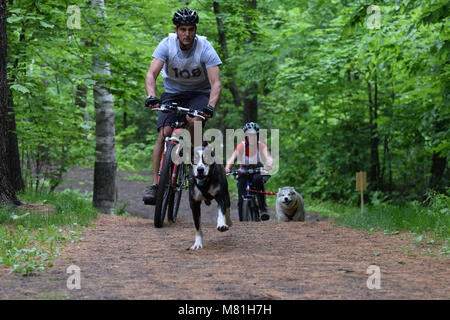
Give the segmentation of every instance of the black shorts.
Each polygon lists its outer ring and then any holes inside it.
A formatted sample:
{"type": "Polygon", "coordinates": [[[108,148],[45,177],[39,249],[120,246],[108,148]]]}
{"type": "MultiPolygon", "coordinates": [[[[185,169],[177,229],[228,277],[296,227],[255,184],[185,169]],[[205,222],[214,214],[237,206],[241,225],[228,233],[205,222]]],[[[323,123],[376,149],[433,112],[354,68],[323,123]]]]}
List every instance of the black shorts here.
{"type": "MultiPolygon", "coordinates": [[[[201,110],[208,105],[209,99],[209,93],[193,92],[169,93],[164,92],[161,96],[161,102],[164,104],[169,104],[175,102],[179,105],[177,106],[192,108],[197,110],[201,110]]],[[[186,115],[179,115],[174,111],[167,112],[163,112],[159,111],[158,113],[157,130],[164,126],[170,126],[174,127],[176,122],[186,124],[186,115]]],[[[203,124],[204,126],[205,121],[204,119],[203,124]]]]}

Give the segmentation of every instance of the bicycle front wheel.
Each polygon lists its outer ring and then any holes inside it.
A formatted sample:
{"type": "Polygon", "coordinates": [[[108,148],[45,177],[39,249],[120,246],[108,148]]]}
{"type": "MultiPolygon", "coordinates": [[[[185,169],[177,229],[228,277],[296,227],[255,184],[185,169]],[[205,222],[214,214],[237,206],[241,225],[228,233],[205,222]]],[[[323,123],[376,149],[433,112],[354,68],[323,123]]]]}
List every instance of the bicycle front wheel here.
{"type": "Polygon", "coordinates": [[[163,226],[164,219],[169,205],[171,202],[173,205],[173,187],[171,184],[171,176],[173,168],[173,163],[171,159],[171,155],[174,144],[170,144],[167,148],[164,157],[163,165],[160,174],[159,182],[157,191],[156,196],[155,211],[154,218],[154,223],[155,227],[160,228],[163,226]]]}
{"type": "Polygon", "coordinates": [[[182,195],[183,187],[184,182],[186,177],[186,169],[184,164],[183,163],[179,165],[178,166],[176,172],[174,188],[173,187],[173,192],[174,196],[173,197],[173,201],[169,206],[168,219],[174,223],[176,222],[177,215],[182,195]]]}
{"type": "Polygon", "coordinates": [[[251,211],[251,199],[245,198],[243,199],[242,208],[242,221],[250,221],[251,211]]]}
{"type": "Polygon", "coordinates": [[[256,222],[260,221],[259,210],[258,206],[255,199],[253,198],[251,202],[251,220],[256,222]]]}

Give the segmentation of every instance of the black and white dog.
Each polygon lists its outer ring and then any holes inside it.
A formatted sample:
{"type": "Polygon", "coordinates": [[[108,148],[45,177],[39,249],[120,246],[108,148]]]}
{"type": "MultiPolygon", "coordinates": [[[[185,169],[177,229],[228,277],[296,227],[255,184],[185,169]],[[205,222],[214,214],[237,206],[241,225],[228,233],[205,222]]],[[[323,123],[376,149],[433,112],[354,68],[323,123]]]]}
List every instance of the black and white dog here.
{"type": "Polygon", "coordinates": [[[222,232],[227,231],[232,224],[230,216],[230,199],[225,169],[223,165],[215,163],[214,150],[204,142],[203,147],[196,147],[193,152],[193,160],[189,175],[189,196],[190,206],[192,210],[195,227],[196,228],[195,243],[190,249],[193,250],[201,249],[203,246],[203,237],[201,227],[201,202],[203,201],[209,206],[214,198],[218,205],[217,229],[222,232]]]}

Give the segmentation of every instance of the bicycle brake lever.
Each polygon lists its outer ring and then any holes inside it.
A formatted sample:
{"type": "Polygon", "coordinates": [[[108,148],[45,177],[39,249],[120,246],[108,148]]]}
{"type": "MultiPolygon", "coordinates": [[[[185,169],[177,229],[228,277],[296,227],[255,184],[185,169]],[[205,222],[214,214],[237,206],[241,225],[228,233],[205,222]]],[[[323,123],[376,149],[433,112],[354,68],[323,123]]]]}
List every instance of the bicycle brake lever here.
{"type": "Polygon", "coordinates": [[[191,110],[193,111],[189,111],[187,114],[188,116],[193,117],[199,117],[203,119],[204,121],[206,118],[200,114],[198,110],[191,110]]]}

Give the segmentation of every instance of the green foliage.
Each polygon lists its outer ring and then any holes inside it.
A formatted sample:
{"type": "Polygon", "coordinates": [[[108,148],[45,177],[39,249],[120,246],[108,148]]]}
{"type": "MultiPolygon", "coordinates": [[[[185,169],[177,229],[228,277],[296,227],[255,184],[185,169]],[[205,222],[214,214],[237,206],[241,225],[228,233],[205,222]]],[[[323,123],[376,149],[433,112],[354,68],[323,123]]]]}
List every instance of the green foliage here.
{"type": "Polygon", "coordinates": [[[58,257],[65,242],[69,241],[74,242],[82,240],[82,227],[90,225],[91,221],[98,216],[98,212],[92,207],[91,202],[72,191],[66,191],[62,193],[53,193],[42,189],[38,192],[21,194],[21,199],[30,203],[38,203],[50,207],[50,212],[45,213],[28,210],[24,212],[20,207],[6,207],[0,208],[0,264],[11,267],[11,272],[19,272],[25,275],[43,270],[52,266],[52,261],[58,257]]]}
{"type": "Polygon", "coordinates": [[[370,206],[362,213],[356,210],[352,214],[340,215],[336,220],[348,226],[366,229],[367,230],[383,230],[387,231],[404,230],[408,230],[419,235],[413,239],[416,243],[420,243],[426,235],[429,239],[438,238],[448,242],[450,239],[450,197],[442,194],[435,193],[428,198],[429,205],[425,206],[416,201],[414,201],[407,205],[401,207],[380,202],[376,205],[370,206]]]}
{"type": "Polygon", "coordinates": [[[118,145],[117,148],[117,157],[119,168],[119,170],[137,171],[144,170],[150,170],[152,167],[153,144],[147,143],[133,143],[126,146],[118,145]]]}
{"type": "Polygon", "coordinates": [[[418,246],[425,247],[424,251],[432,254],[431,248],[437,249],[437,256],[450,256],[449,246],[450,238],[450,197],[446,195],[434,192],[430,192],[429,196],[422,203],[415,201],[403,206],[394,205],[383,202],[383,196],[379,193],[374,194],[372,200],[373,205],[365,206],[364,213],[361,213],[361,208],[346,204],[339,204],[329,201],[320,201],[316,199],[305,198],[306,210],[311,211],[320,212],[321,215],[332,218],[339,224],[349,227],[363,229],[370,233],[377,231],[382,231],[386,235],[395,235],[401,232],[409,232],[413,234],[412,242],[418,246]]]}
{"type": "MultiPolygon", "coordinates": [[[[374,205],[387,201],[400,206],[414,200],[422,201],[431,187],[442,193],[450,181],[448,161],[450,154],[449,62],[448,1],[361,1],[274,1],[258,0],[256,9],[249,6],[247,1],[219,1],[220,15],[213,12],[213,1],[195,1],[188,2],[200,15],[199,34],[207,36],[222,58],[221,75],[223,91],[215,117],[207,122],[207,128],[241,128],[243,105],[235,106],[230,84],[235,84],[244,99],[247,88],[258,88],[247,95],[258,96],[258,121],[262,128],[280,129],[280,172],[269,180],[267,188],[273,190],[289,184],[313,199],[329,200],[356,205],[360,196],[354,190],[356,171],[369,172],[369,197],[374,205]],[[377,5],[380,10],[380,29],[370,29],[368,5],[377,5]],[[442,172],[432,174],[433,158],[437,153],[447,163],[442,172]],[[221,45],[218,33],[217,17],[223,22],[228,53],[221,45]]],[[[8,9],[8,75],[12,81],[10,86],[14,101],[22,165],[27,175],[28,186],[37,188],[45,178],[52,187],[58,184],[64,171],[71,166],[92,166],[95,156],[95,110],[92,91],[96,79],[92,73],[92,58],[106,44],[110,47],[104,59],[110,63],[112,77],[105,82],[114,99],[118,167],[124,170],[151,170],[153,147],[156,137],[156,114],[142,107],[145,96],[145,78],[155,47],[173,28],[170,17],[185,2],[132,0],[106,3],[107,18],[99,21],[87,6],[81,6],[81,29],[68,29],[66,23],[68,17],[66,4],[53,0],[42,2],[24,0],[14,2],[8,9]],[[81,84],[88,90],[85,95],[78,93],[81,84]]],[[[163,92],[161,76],[157,82],[158,94],[163,92]]]]}

